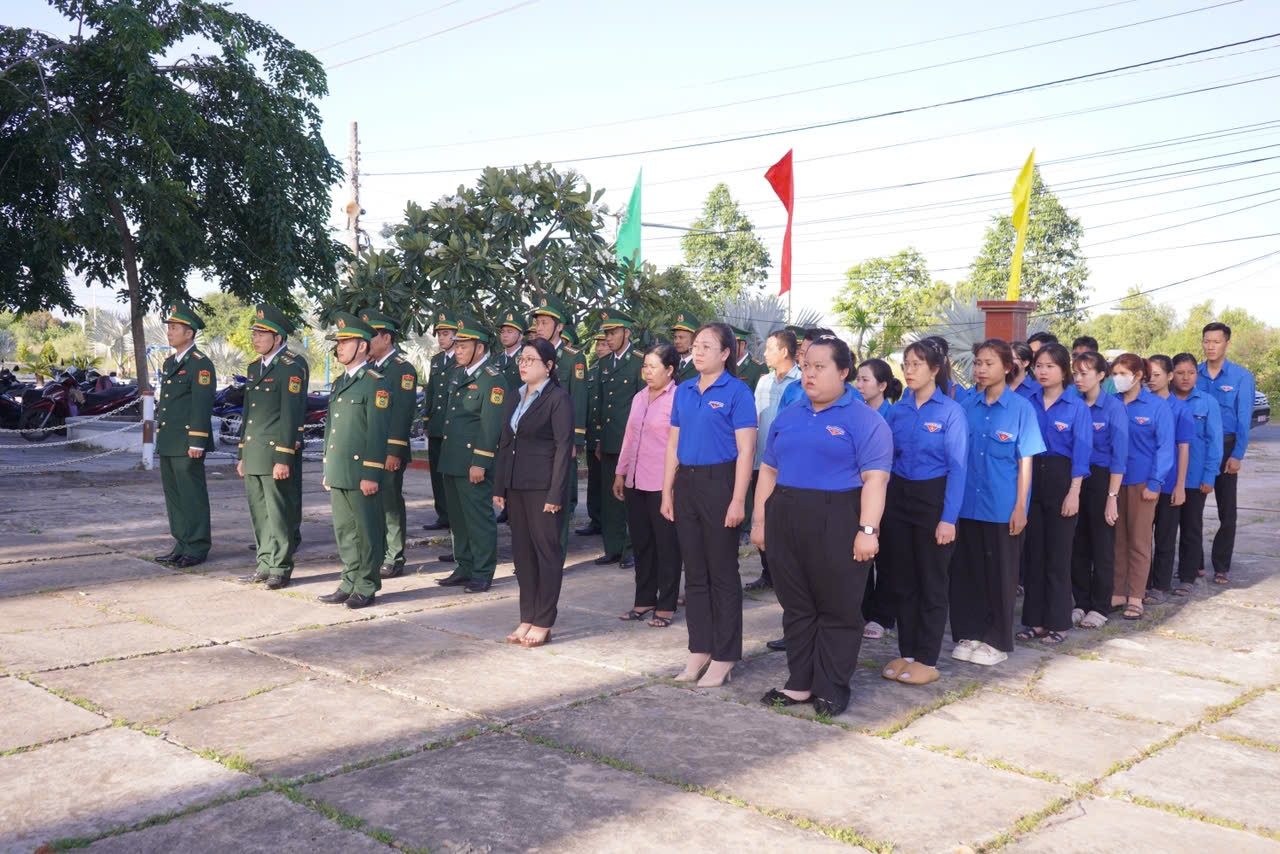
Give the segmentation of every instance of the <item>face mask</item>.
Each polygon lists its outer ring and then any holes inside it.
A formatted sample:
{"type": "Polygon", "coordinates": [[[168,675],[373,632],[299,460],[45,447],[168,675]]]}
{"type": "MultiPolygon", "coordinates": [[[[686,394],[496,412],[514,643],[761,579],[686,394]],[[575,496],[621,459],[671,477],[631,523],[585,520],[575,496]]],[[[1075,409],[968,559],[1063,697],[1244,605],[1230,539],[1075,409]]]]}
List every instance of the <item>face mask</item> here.
{"type": "Polygon", "coordinates": [[[1122,394],[1126,393],[1134,387],[1134,377],[1130,375],[1116,375],[1112,377],[1117,392],[1122,394]]]}

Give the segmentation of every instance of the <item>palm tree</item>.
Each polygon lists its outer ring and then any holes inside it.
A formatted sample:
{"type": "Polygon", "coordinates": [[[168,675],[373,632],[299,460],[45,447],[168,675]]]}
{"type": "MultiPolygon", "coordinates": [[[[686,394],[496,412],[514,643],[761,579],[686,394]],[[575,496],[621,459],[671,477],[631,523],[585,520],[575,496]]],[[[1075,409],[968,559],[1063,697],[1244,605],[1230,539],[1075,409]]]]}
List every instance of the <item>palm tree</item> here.
{"type": "Polygon", "coordinates": [[[238,374],[243,374],[249,361],[248,356],[224,338],[220,337],[202,343],[201,349],[209,358],[213,364],[216,376],[226,381],[230,380],[231,376],[238,374]]]}
{"type": "MultiPolygon", "coordinates": [[[[127,376],[134,370],[135,362],[133,351],[132,329],[127,316],[103,311],[96,311],[86,319],[86,334],[90,344],[96,353],[112,360],[121,375],[127,376]]],[[[144,340],[148,349],[167,346],[167,338],[159,316],[149,315],[144,318],[143,327],[144,340]]]]}
{"type": "MultiPolygon", "coordinates": [[[[938,335],[947,340],[953,376],[968,385],[972,370],[973,348],[985,340],[986,314],[976,305],[976,300],[960,301],[952,299],[938,311],[936,323],[907,333],[902,337],[906,344],[927,337],[938,335]]],[[[1028,334],[1050,328],[1044,318],[1031,318],[1028,322],[1028,334]]]]}
{"type": "MultiPolygon", "coordinates": [[[[787,313],[785,303],[779,298],[771,295],[742,293],[722,305],[718,315],[732,325],[753,332],[748,344],[754,354],[761,352],[764,339],[771,333],[787,325],[787,313]]],[[[821,322],[823,315],[819,312],[809,309],[803,309],[796,314],[792,323],[801,327],[816,326],[821,322]]]]}

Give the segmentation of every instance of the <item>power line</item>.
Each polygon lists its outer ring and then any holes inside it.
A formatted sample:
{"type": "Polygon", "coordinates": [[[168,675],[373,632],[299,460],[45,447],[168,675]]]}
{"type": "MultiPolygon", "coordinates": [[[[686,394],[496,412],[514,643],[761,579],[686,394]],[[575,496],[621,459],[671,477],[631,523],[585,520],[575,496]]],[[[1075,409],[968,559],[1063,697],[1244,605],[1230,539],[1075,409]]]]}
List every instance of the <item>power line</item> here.
{"type": "Polygon", "coordinates": [[[326,71],[331,71],[363,60],[382,55],[407,46],[411,45],[497,17],[537,3],[540,0],[523,0],[518,3],[490,13],[467,20],[455,25],[363,55],[326,66],[326,71]]]}
{"type": "MultiPolygon", "coordinates": [[[[1023,86],[911,107],[906,107],[842,119],[821,122],[789,128],[751,133],[700,142],[655,147],[615,153],[551,159],[551,162],[584,162],[671,152],[753,140],[834,127],[933,110],[945,107],[972,103],[1039,90],[1063,83],[1089,79],[1121,71],[1148,66],[1164,62],[1278,38],[1279,32],[1165,57],[1023,86]]],[[[479,171],[486,167],[469,167],[462,169],[426,170],[368,173],[368,177],[376,176],[381,177],[444,174],[479,171]]],[[[1196,91],[1203,92],[1226,87],[1206,87],[1196,91]]],[[[1265,77],[1250,82],[1273,78],[1265,77]]]]}
{"type": "Polygon", "coordinates": [[[448,1],[425,11],[408,16],[378,27],[347,37],[315,49],[313,52],[328,50],[333,48],[391,28],[426,15],[439,11],[467,0],[448,0],[448,1]]]}

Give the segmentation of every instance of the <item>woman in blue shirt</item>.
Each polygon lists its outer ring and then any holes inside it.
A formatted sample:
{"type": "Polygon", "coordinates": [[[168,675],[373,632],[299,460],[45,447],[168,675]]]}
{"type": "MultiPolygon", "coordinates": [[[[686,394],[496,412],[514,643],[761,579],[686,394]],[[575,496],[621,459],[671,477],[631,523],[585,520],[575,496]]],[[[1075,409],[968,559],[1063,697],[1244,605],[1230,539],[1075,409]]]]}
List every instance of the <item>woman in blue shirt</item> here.
{"type": "Polygon", "coordinates": [[[783,606],[783,625],[789,677],[783,689],[771,689],[760,701],[769,706],[812,702],[816,713],[837,716],[847,708],[862,637],[861,597],[872,562],[879,548],[879,534],[893,452],[892,437],[884,420],[857,400],[846,382],[854,364],[847,345],[833,335],[816,340],[808,349],[803,374],[804,400],[780,413],[770,428],[758,480],[751,538],[759,548],[768,548],[778,601],[783,606]]]}
{"type": "Polygon", "coordinates": [[[1028,400],[1039,387],[1038,382],[1034,379],[1032,366],[1034,354],[1028,344],[1022,341],[1015,341],[1010,345],[1014,356],[1014,366],[1013,376],[1009,384],[1009,388],[1028,400]]]}
{"type": "Polygon", "coordinates": [[[1195,422],[1190,410],[1182,400],[1171,394],[1173,367],[1172,361],[1167,355],[1153,355],[1147,359],[1150,375],[1147,383],[1149,391],[1166,402],[1173,416],[1176,459],[1174,467],[1167,475],[1157,500],[1152,562],[1143,604],[1159,604],[1165,602],[1172,587],[1173,565],[1180,509],[1186,502],[1186,482],[1190,456],[1190,446],[1195,437],[1195,422]]]}
{"type": "Polygon", "coordinates": [[[1149,374],[1145,360],[1136,354],[1125,353],[1115,359],[1112,365],[1112,377],[1117,389],[1117,395],[1125,405],[1129,431],[1128,452],[1117,507],[1115,580],[1111,601],[1112,610],[1122,609],[1125,620],[1140,620],[1144,612],[1143,600],[1151,565],[1152,535],[1156,504],[1160,491],[1174,464],[1173,415],[1168,405],[1145,388],[1144,381],[1149,374]]]}
{"type": "Polygon", "coordinates": [[[952,658],[988,666],[1003,662],[1013,647],[1014,613],[1022,537],[1026,525],[1032,474],[1032,457],[1046,450],[1032,404],[1007,387],[1014,374],[1015,358],[1008,342],[991,338],[978,346],[974,359],[975,392],[964,404],[969,433],[968,458],[964,495],[959,516],[958,544],[950,581],[951,626],[955,642],[952,658]]]}
{"type": "Polygon", "coordinates": [[[745,516],[745,499],[752,474],[758,420],[751,389],[734,375],[737,341],[727,324],[713,323],[702,326],[695,335],[692,359],[699,374],[678,386],[672,406],[660,514],[675,523],[686,575],[685,602],[689,641],[689,659],[676,681],[698,681],[699,687],[717,687],[727,681],[742,652],[742,591],[738,561],[738,528],[745,516]]]}
{"type": "Polygon", "coordinates": [[[1034,458],[1030,510],[1022,562],[1025,571],[1022,619],[1026,628],[1016,636],[1021,640],[1039,639],[1043,644],[1059,645],[1072,625],[1071,550],[1078,518],[1082,482],[1089,473],[1093,430],[1088,406],[1079,397],[1065,393],[1071,376],[1069,353],[1063,345],[1045,342],[1035,355],[1034,366],[1038,388],[1030,398],[1047,451],[1034,458]]]}
{"type": "Polygon", "coordinates": [[[908,391],[890,410],[886,419],[893,437],[893,466],[887,494],[881,549],[875,566],[889,586],[898,624],[899,656],[882,669],[884,678],[911,684],[926,684],[940,677],[936,667],[947,619],[949,566],[955,549],[956,528],[964,487],[968,432],[963,407],[949,397],[949,367],[944,353],[926,340],[911,344],[904,350],[903,369],[908,391]]]}
{"type": "Polygon", "coordinates": [[[1071,577],[1075,607],[1072,613],[1072,623],[1084,628],[1098,628],[1104,625],[1111,607],[1116,553],[1114,528],[1118,515],[1118,500],[1128,452],[1128,423],[1124,406],[1116,396],[1102,390],[1111,369],[1105,359],[1095,351],[1077,353],[1073,359],[1073,380],[1080,398],[1089,408],[1092,432],[1092,451],[1090,457],[1090,473],[1083,483],[1080,499],[1080,512],[1071,553],[1071,577]]]}
{"type": "MultiPolygon", "coordinates": [[[[894,375],[888,363],[878,357],[864,361],[859,365],[853,383],[867,405],[883,417],[887,417],[890,408],[902,396],[902,383],[894,375]]],[[[868,575],[867,589],[862,601],[863,615],[865,619],[864,638],[877,640],[894,627],[894,611],[890,598],[888,585],[883,579],[877,563],[868,575]]]]}
{"type": "Polygon", "coordinates": [[[1191,412],[1195,427],[1194,437],[1191,443],[1185,484],[1186,500],[1180,509],[1177,523],[1179,531],[1178,584],[1172,591],[1175,597],[1187,597],[1198,577],[1204,575],[1203,532],[1203,517],[1207,496],[1213,492],[1222,462],[1223,446],[1223,426],[1220,406],[1209,394],[1198,386],[1198,365],[1194,355],[1183,352],[1173,358],[1173,392],[1191,412]]]}

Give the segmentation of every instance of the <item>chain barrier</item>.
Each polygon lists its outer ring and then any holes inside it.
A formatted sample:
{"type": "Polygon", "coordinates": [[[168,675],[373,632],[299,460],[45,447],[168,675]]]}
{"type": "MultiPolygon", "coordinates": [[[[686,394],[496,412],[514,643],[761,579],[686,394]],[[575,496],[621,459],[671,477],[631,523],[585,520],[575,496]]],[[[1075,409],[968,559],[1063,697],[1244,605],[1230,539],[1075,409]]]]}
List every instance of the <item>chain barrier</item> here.
{"type": "Polygon", "coordinates": [[[126,447],[122,447],[87,456],[65,460],[47,461],[39,463],[18,465],[0,465],[0,471],[14,471],[41,468],[49,468],[79,463],[126,451],[132,451],[136,453],[136,449],[126,447]]]}
{"type": "MultiPolygon", "coordinates": [[[[17,444],[3,446],[7,448],[35,449],[40,448],[50,448],[76,444],[92,444],[92,439],[101,436],[113,435],[142,427],[143,421],[127,423],[118,429],[93,433],[93,437],[86,437],[74,439],[70,439],[54,442],[36,441],[26,445],[17,444]]],[[[54,430],[63,428],[40,428],[20,432],[54,432],[54,430]]],[[[73,428],[84,422],[76,422],[78,423],[65,426],[73,428]]]]}
{"type": "Polygon", "coordinates": [[[35,432],[43,430],[61,429],[66,426],[72,426],[99,421],[115,415],[134,406],[141,405],[141,398],[137,398],[100,414],[92,416],[72,416],[79,419],[71,425],[62,424],[56,427],[42,428],[32,428],[0,429],[0,434],[13,434],[35,432]]]}

